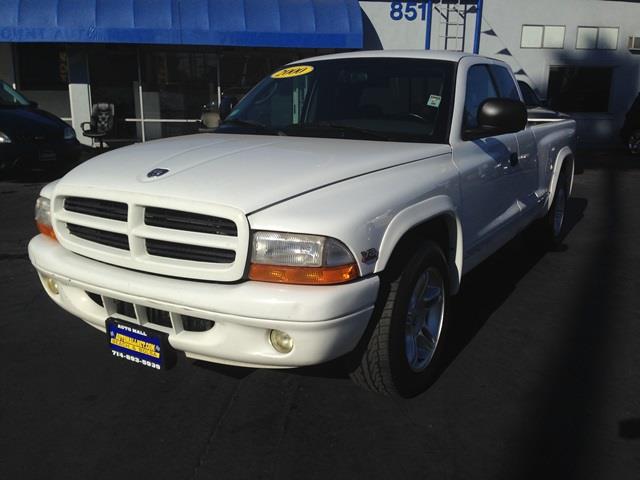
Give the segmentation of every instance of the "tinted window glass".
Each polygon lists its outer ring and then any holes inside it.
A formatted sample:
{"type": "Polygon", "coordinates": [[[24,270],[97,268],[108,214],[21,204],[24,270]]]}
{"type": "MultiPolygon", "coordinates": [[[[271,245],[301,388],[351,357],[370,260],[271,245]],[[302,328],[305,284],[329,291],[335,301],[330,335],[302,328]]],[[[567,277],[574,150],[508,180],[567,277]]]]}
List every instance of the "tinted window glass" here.
{"type": "Polygon", "coordinates": [[[463,125],[463,129],[471,129],[479,127],[477,120],[479,108],[483,101],[489,98],[494,98],[498,97],[493,81],[486,66],[484,65],[475,65],[470,68],[468,74],[465,101],[463,125]]]}
{"type": "Polygon", "coordinates": [[[506,68],[494,65],[490,67],[494,77],[501,98],[507,98],[520,101],[520,99],[516,85],[510,73],[506,68]]]}
{"type": "Polygon", "coordinates": [[[0,105],[18,105],[25,106],[29,104],[28,100],[4,81],[0,80],[0,105]]]}
{"type": "Polygon", "coordinates": [[[518,81],[525,103],[527,107],[537,107],[541,106],[541,103],[535,92],[533,90],[528,84],[522,81],[518,81]]]}

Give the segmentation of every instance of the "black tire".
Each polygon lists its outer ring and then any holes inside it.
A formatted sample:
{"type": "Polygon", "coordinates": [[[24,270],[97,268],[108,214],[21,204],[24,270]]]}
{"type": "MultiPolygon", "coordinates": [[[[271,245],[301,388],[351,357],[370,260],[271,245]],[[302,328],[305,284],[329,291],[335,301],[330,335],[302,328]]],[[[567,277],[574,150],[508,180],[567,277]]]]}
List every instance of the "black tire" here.
{"type": "Polygon", "coordinates": [[[554,193],[553,201],[549,210],[545,216],[533,225],[534,240],[540,244],[544,248],[549,249],[553,249],[559,246],[562,242],[565,231],[565,224],[567,212],[569,184],[565,169],[560,172],[554,193]],[[562,218],[558,219],[559,215],[562,218]]]}
{"type": "MultiPolygon", "coordinates": [[[[392,396],[411,397],[423,392],[433,383],[439,374],[443,355],[443,346],[446,335],[449,284],[447,263],[440,247],[433,242],[425,242],[402,267],[400,274],[387,281],[381,276],[383,283],[377,308],[368,333],[364,336],[360,346],[353,354],[350,374],[353,381],[368,390],[392,396]],[[441,299],[441,312],[435,310],[434,319],[440,316],[441,320],[439,334],[435,340],[435,348],[429,360],[423,355],[421,360],[417,341],[411,349],[408,331],[410,318],[408,314],[412,297],[421,288],[418,282],[427,272],[435,285],[442,284],[441,299]],[[418,364],[427,360],[426,365],[416,370],[418,364]],[[413,357],[414,369],[411,363],[409,357],[413,357]]],[[[426,280],[424,293],[421,297],[426,298],[430,280],[426,280]]],[[[431,313],[427,313],[426,318],[431,319],[431,313]]],[[[428,319],[423,328],[427,328],[428,319]]],[[[415,322],[415,328],[421,322],[415,322]]],[[[426,306],[426,312],[431,312],[426,306]]],[[[423,333],[421,329],[418,337],[423,333]]]]}

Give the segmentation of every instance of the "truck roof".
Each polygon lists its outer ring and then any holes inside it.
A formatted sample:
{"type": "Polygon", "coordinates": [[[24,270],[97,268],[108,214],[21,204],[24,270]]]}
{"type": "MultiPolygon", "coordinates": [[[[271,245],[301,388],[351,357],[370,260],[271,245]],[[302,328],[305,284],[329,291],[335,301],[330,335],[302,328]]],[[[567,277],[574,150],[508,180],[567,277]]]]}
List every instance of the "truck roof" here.
{"type": "Polygon", "coordinates": [[[318,56],[304,59],[290,63],[295,64],[313,61],[317,61],[356,58],[402,58],[425,59],[440,60],[456,62],[465,57],[472,56],[474,54],[463,52],[442,51],[430,50],[405,50],[365,50],[343,53],[318,56]]]}

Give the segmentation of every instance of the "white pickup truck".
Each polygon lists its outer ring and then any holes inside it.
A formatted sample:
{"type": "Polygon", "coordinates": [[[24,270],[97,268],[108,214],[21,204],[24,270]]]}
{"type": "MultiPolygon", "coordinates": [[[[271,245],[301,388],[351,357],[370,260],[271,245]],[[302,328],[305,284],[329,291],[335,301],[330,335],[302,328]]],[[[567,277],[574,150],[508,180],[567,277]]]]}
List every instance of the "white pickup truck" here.
{"type": "Polygon", "coordinates": [[[355,381],[371,390],[393,395],[412,396],[426,389],[437,373],[447,330],[448,298],[458,291],[462,276],[528,226],[548,243],[559,241],[573,178],[575,123],[567,119],[530,123],[514,75],[504,62],[463,53],[407,51],[379,51],[328,55],[290,64],[266,78],[227,113],[216,132],[160,140],[111,151],[86,162],[42,189],[36,208],[36,222],[41,233],[29,242],[29,256],[48,295],[60,306],[106,334],[112,355],[155,369],[171,366],[177,350],[194,359],[248,367],[301,367],[343,357],[355,381]]]}

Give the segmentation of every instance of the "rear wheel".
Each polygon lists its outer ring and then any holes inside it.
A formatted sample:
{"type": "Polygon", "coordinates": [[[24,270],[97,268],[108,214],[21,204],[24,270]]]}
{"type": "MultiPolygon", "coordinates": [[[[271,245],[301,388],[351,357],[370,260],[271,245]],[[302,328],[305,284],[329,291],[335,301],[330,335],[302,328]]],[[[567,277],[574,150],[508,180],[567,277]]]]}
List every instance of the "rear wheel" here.
{"type": "Polygon", "coordinates": [[[439,371],[446,329],[448,287],[447,266],[442,250],[434,242],[427,242],[412,256],[402,269],[401,273],[382,288],[380,303],[383,307],[372,321],[376,322],[371,333],[365,339],[351,374],[353,381],[365,388],[382,394],[410,397],[423,392],[435,379],[439,371]]]}

